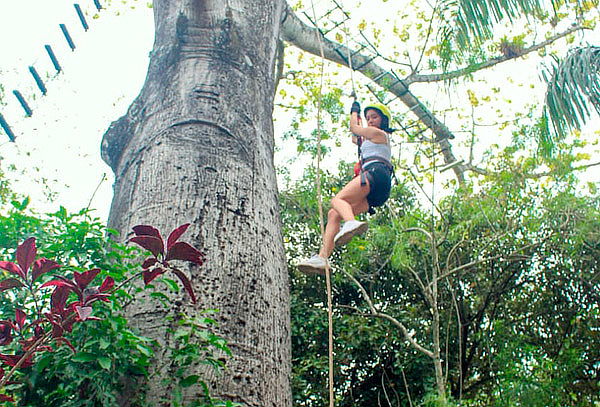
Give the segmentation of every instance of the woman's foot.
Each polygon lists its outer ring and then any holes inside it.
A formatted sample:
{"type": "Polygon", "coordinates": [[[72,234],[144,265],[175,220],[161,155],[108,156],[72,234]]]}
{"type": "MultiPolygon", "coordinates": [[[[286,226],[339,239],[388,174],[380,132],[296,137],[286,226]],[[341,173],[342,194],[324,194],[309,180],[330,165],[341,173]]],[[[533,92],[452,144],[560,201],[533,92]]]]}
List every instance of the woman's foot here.
{"type": "Polygon", "coordinates": [[[317,254],[316,254],[311,257],[303,260],[298,263],[298,270],[306,274],[314,274],[325,275],[327,264],[327,260],[317,254]]]}
{"type": "Polygon", "coordinates": [[[334,242],[335,246],[341,246],[347,244],[354,236],[362,234],[367,231],[368,227],[367,222],[364,222],[355,220],[351,220],[345,222],[342,226],[339,232],[335,235],[334,242]]]}

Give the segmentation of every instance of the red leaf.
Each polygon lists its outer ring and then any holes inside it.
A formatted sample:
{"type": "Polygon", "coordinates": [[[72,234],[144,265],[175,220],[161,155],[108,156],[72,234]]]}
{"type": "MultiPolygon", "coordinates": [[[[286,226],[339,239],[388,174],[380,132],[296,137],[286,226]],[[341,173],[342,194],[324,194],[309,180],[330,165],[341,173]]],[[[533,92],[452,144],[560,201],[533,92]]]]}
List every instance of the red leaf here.
{"type": "Polygon", "coordinates": [[[190,224],[188,223],[180,226],[171,232],[168,238],[167,243],[167,249],[168,251],[179,238],[188,228],[190,224]]]}
{"type": "Polygon", "coordinates": [[[187,276],[181,271],[177,269],[172,269],[172,270],[177,276],[181,281],[184,287],[192,299],[192,303],[196,303],[196,299],[194,291],[191,283],[187,276]]]}
{"type": "Polygon", "coordinates": [[[192,262],[198,265],[202,265],[203,261],[203,254],[199,251],[187,243],[183,242],[177,242],[171,247],[166,256],[165,260],[184,260],[192,262]]]}
{"type": "Polygon", "coordinates": [[[67,299],[70,291],[69,287],[63,286],[57,286],[51,296],[51,308],[53,312],[60,312],[64,311],[67,299]]]}
{"type": "Polygon", "coordinates": [[[35,242],[35,238],[31,237],[26,240],[17,248],[16,255],[17,262],[25,276],[35,259],[37,252],[35,242]]]}
{"type": "Polygon", "coordinates": [[[76,306],[75,308],[79,317],[82,321],[84,321],[90,317],[92,312],[92,307],[86,306],[82,307],[80,306],[76,306]]]}
{"type": "Polygon", "coordinates": [[[159,238],[162,242],[162,237],[157,229],[149,225],[137,225],[132,228],[134,232],[137,236],[151,236],[159,238]]]}
{"type": "Polygon", "coordinates": [[[56,277],[60,278],[56,280],[52,280],[45,283],[40,287],[42,288],[52,286],[62,287],[66,287],[69,288],[74,291],[77,287],[76,285],[69,280],[65,279],[66,278],[61,278],[58,276],[56,277]]]}
{"type": "MultiPolygon", "coordinates": [[[[23,356],[21,355],[8,355],[0,354],[0,358],[3,362],[9,366],[14,367],[21,360],[23,356]]],[[[30,358],[25,359],[23,363],[21,364],[20,368],[25,368],[29,367],[33,365],[31,356],[30,358]]]]}
{"type": "Polygon", "coordinates": [[[72,332],[73,326],[76,321],[76,319],[74,318],[68,318],[62,323],[62,327],[65,331],[70,332],[72,332]]]}
{"type": "Polygon", "coordinates": [[[59,323],[52,321],[50,321],[52,325],[52,331],[51,331],[53,339],[54,338],[58,338],[62,337],[64,333],[64,329],[63,328],[59,323]]]}
{"type": "Polygon", "coordinates": [[[0,345],[2,346],[9,345],[12,341],[13,339],[12,334],[12,330],[16,328],[12,322],[10,321],[0,321],[0,345]]]}
{"type": "Polygon", "coordinates": [[[100,292],[105,292],[111,290],[114,286],[115,283],[113,278],[109,276],[107,277],[106,277],[99,289],[100,292]]]}
{"type": "Polygon", "coordinates": [[[0,261],[0,269],[2,269],[10,272],[19,276],[24,279],[25,279],[25,272],[16,264],[11,262],[5,261],[0,261]]]}
{"type": "Polygon", "coordinates": [[[150,251],[154,256],[158,257],[159,254],[164,254],[164,245],[162,239],[156,237],[150,236],[136,236],[128,240],[137,244],[143,248],[150,251]]]}
{"type": "Polygon", "coordinates": [[[26,315],[22,310],[17,308],[15,314],[16,314],[16,318],[15,320],[19,328],[19,330],[22,330],[25,322],[26,316],[26,315]]]}
{"type": "Polygon", "coordinates": [[[82,290],[86,288],[89,283],[99,274],[101,270],[97,268],[82,273],[74,272],[74,278],[76,282],[78,287],[82,290]]]}
{"type": "Polygon", "coordinates": [[[60,343],[62,343],[66,345],[75,353],[77,352],[75,348],[69,340],[63,337],[57,337],[56,339],[55,337],[55,342],[60,343]]]}
{"type": "Polygon", "coordinates": [[[38,325],[44,321],[41,319],[39,319],[34,322],[35,327],[34,330],[35,339],[36,339],[44,334],[44,329],[38,325]]]}
{"type": "Polygon", "coordinates": [[[143,262],[142,267],[143,269],[147,269],[149,268],[158,262],[158,260],[154,257],[149,257],[143,262]]]}
{"type": "Polygon", "coordinates": [[[157,277],[165,272],[165,270],[161,268],[154,268],[156,269],[148,270],[144,270],[142,273],[143,278],[145,285],[147,285],[153,280],[157,277]]]}
{"type": "Polygon", "coordinates": [[[15,402],[15,399],[5,394],[0,394],[0,401],[15,402]]]}
{"type": "Polygon", "coordinates": [[[0,292],[9,289],[18,287],[22,287],[23,285],[20,281],[14,278],[9,278],[2,281],[0,281],[0,292]]]}
{"type": "Polygon", "coordinates": [[[57,268],[61,267],[61,265],[51,260],[44,258],[36,260],[33,266],[32,273],[32,281],[34,281],[41,275],[57,268]]]}

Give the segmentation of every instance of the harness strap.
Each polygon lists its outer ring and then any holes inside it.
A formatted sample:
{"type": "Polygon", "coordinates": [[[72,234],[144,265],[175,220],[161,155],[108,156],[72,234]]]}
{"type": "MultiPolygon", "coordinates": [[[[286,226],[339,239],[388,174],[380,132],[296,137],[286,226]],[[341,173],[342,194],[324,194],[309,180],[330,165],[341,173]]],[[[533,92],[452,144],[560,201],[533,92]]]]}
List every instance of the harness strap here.
{"type": "Polygon", "coordinates": [[[390,171],[393,171],[394,167],[390,161],[383,157],[377,156],[372,156],[361,160],[361,165],[374,161],[383,163],[390,171]]]}
{"type": "Polygon", "coordinates": [[[365,159],[360,160],[361,165],[360,169],[361,185],[362,186],[366,185],[366,173],[364,169],[364,164],[371,162],[379,162],[383,164],[387,167],[391,174],[394,174],[394,168],[390,161],[385,158],[377,156],[373,156],[365,159]]]}

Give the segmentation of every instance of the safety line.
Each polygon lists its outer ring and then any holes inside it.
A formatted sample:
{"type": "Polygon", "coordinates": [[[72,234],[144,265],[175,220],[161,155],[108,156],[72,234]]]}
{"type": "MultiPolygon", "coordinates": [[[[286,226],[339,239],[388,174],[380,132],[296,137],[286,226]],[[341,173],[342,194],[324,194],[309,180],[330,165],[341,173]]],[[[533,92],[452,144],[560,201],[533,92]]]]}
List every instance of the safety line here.
{"type": "MultiPolygon", "coordinates": [[[[321,172],[320,168],[321,158],[321,112],[322,108],[321,104],[325,59],[323,45],[322,41],[320,37],[321,32],[317,26],[316,34],[320,49],[321,57],[321,66],[319,90],[319,95],[317,101],[317,174],[316,179],[320,229],[322,241],[325,235],[325,229],[323,217],[321,178],[321,172]]],[[[328,315],[328,348],[329,370],[328,374],[329,392],[329,406],[334,407],[334,376],[333,371],[334,367],[333,352],[333,329],[332,306],[331,273],[331,269],[327,260],[326,262],[326,272],[325,274],[326,280],[328,315]]],[[[317,19],[313,1],[311,0],[312,12],[316,23],[317,19]]]]}

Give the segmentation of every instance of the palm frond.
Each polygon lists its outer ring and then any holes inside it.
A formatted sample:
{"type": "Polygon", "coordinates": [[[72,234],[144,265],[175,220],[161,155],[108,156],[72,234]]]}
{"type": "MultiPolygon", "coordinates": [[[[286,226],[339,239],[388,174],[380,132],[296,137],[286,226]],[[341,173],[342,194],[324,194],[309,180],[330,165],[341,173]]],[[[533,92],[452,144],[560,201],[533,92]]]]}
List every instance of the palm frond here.
{"type": "Polygon", "coordinates": [[[522,17],[527,17],[539,13],[543,10],[543,0],[460,0],[455,22],[456,26],[455,31],[455,38],[458,45],[464,47],[468,46],[471,41],[481,42],[493,38],[493,27],[506,18],[511,22],[522,17]]]}
{"type": "MultiPolygon", "coordinates": [[[[572,49],[562,61],[556,59],[553,65],[541,73],[548,86],[545,99],[546,103],[545,112],[551,121],[553,133],[544,136],[562,140],[571,130],[579,129],[590,119],[594,111],[600,115],[600,47],[594,46],[572,49]]],[[[548,128],[548,133],[552,129],[548,128]]]]}
{"type": "MultiPolygon", "coordinates": [[[[506,19],[511,23],[521,18],[528,18],[534,15],[541,14],[548,4],[546,0],[440,0],[437,4],[438,15],[441,21],[438,37],[438,44],[446,44],[450,42],[455,44],[455,55],[460,56],[485,41],[493,38],[493,29],[497,24],[506,19]]],[[[559,0],[549,0],[554,7],[559,0]]]]}

